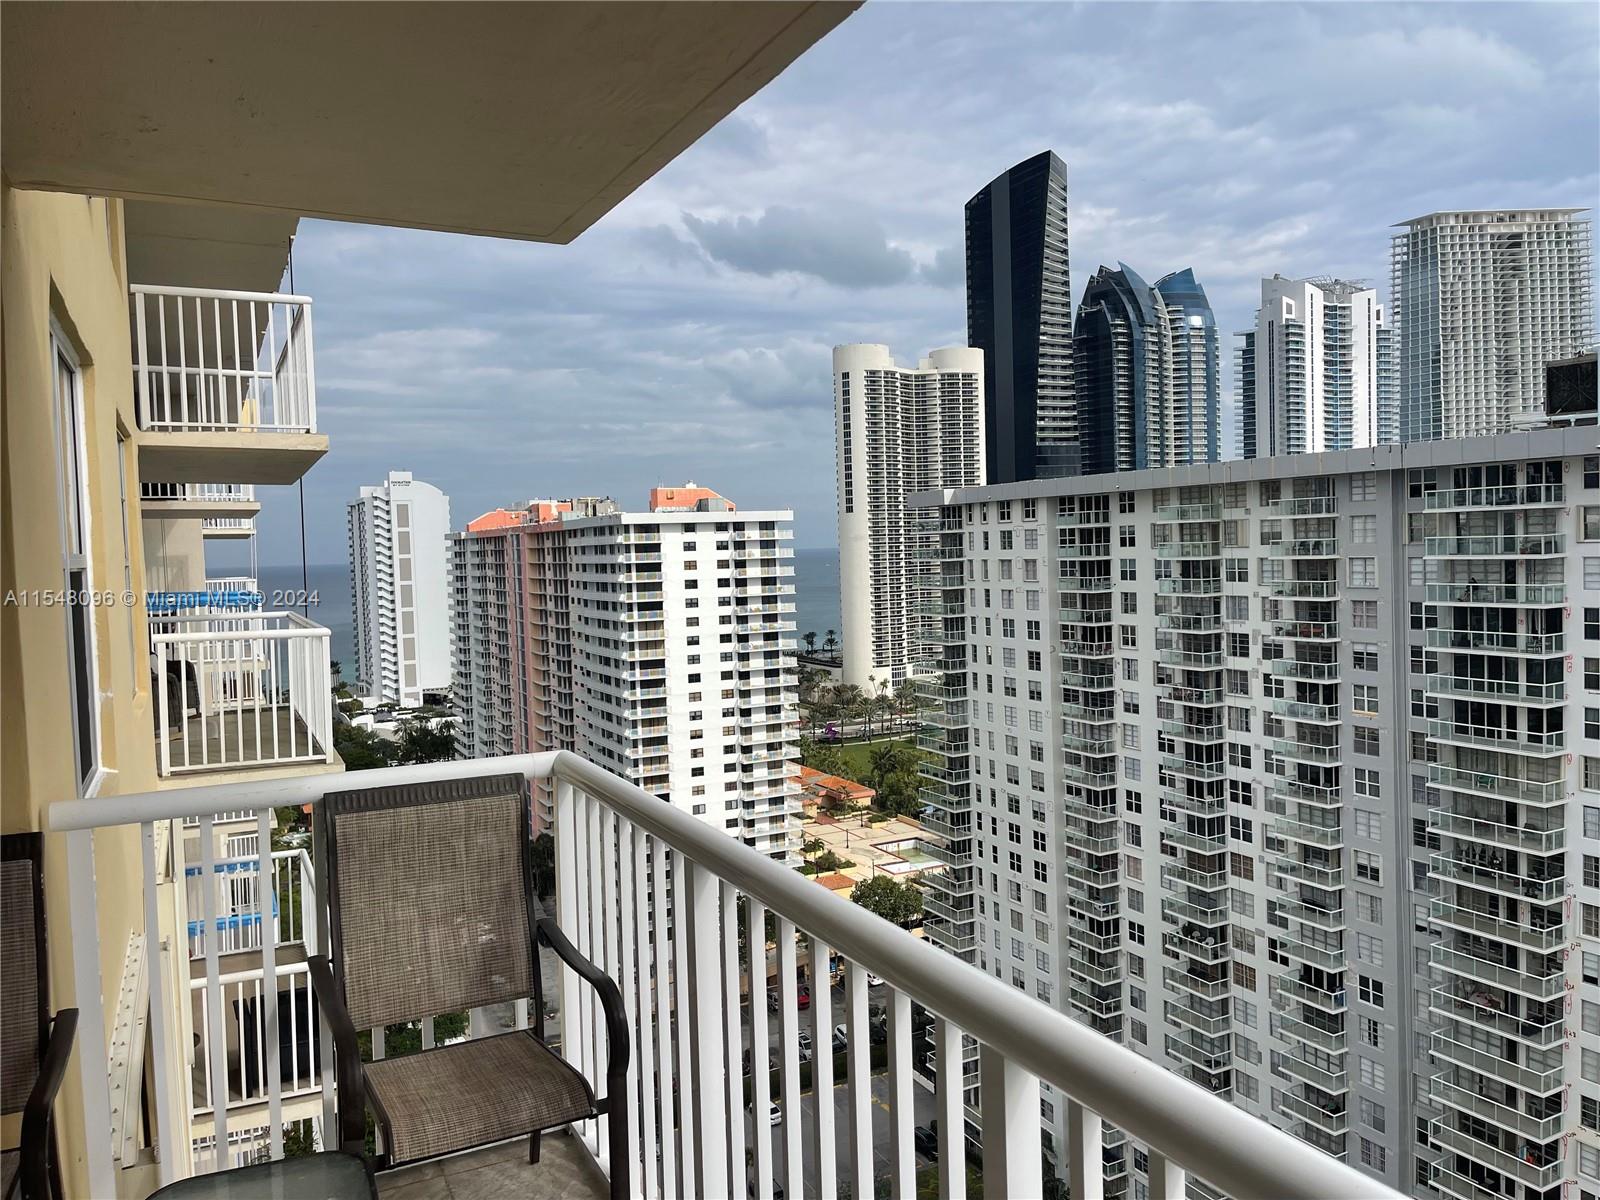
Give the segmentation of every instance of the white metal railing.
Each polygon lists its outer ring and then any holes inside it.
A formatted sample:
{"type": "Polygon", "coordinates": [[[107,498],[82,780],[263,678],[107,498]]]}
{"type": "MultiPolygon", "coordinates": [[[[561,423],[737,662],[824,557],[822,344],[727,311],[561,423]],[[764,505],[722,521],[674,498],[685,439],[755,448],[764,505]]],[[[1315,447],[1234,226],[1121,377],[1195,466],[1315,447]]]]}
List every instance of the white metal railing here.
{"type": "MultiPolygon", "coordinates": [[[[638,1195],[770,1196],[774,1181],[795,1196],[809,1174],[819,1196],[838,1195],[837,1151],[843,1150],[854,1195],[870,1194],[875,1181],[868,974],[886,980],[888,1173],[895,1195],[914,1194],[911,1005],[932,1012],[936,1062],[962,1062],[964,1034],[978,1045],[985,1192],[999,1197],[1041,1194],[1041,1081],[1057,1089],[1069,1123],[1067,1156],[1074,1200],[1102,1198],[1102,1120],[1148,1146],[1149,1193],[1164,1200],[1184,1196],[1187,1172],[1236,1197],[1397,1197],[1396,1193],[1005,984],[846,901],[683,812],[566,751],[325,776],[291,776],[53,804],[48,821],[67,841],[75,994],[90,1012],[103,994],[92,829],[115,825],[142,825],[146,924],[157,922],[155,822],[199,817],[202,874],[215,868],[211,826],[216,815],[251,807],[266,847],[273,807],[316,803],[328,792],[511,772],[555,782],[558,920],[577,947],[620,983],[631,1031],[625,1153],[638,1195]],[[799,1040],[803,1024],[816,1047],[830,1045],[835,1020],[846,1025],[849,1074],[844,1123],[827,1103],[818,1106],[801,1145],[799,1040]],[[769,1043],[767,992],[777,992],[778,1090],[784,1152],[778,1167],[765,1114],[772,1100],[768,1073],[756,1069],[748,1083],[753,1121],[746,1122],[742,1045],[769,1043]],[[839,956],[844,964],[844,1000],[836,1017],[831,988],[813,988],[808,1019],[797,1010],[798,966],[839,956]],[[777,943],[758,956],[741,947],[741,930],[764,930],[771,915],[777,943]],[[651,923],[651,913],[682,918],[651,923]]],[[[165,998],[172,984],[158,962],[150,983],[156,1144],[163,1183],[191,1169],[171,1142],[174,1100],[189,1084],[170,1078],[165,998]]],[[[591,990],[563,967],[560,982],[562,1053],[603,1092],[606,1049],[602,1015],[591,990]]],[[[940,1196],[965,1195],[963,1081],[936,1070],[940,1196]]],[[[229,1087],[227,986],[213,945],[206,950],[202,1005],[210,1095],[229,1087]]],[[[257,1008],[271,1154],[280,1156],[284,1071],[278,1052],[283,1020],[276,989],[265,988],[257,1008]]],[[[110,1127],[106,1045],[101,1023],[88,1021],[77,1059],[87,1130],[110,1127]]],[[[111,1148],[91,1135],[86,1146],[91,1194],[114,1193],[111,1148]]],[[[324,1129],[335,1117],[330,1048],[326,1028],[318,1030],[324,1129]]],[[[603,1169],[613,1167],[603,1119],[578,1130],[603,1169]]],[[[833,1057],[813,1057],[815,1095],[833,1090],[833,1057]]],[[[260,979],[279,977],[274,938],[259,947],[260,979]]],[[[213,1144],[228,1144],[228,1110],[214,1109],[213,1144]]],[[[216,892],[201,888],[202,920],[217,917],[216,892]]],[[[318,944],[325,944],[325,910],[317,904],[318,944]]]]}
{"type": "Polygon", "coordinates": [[[151,644],[157,683],[159,770],[163,776],[195,771],[309,761],[333,761],[330,631],[292,612],[245,612],[232,615],[178,613],[151,620],[151,644]]]}
{"type": "Polygon", "coordinates": [[[256,501],[254,484],[233,484],[154,482],[141,482],[141,499],[147,501],[175,501],[217,503],[252,503],[256,501]]]}
{"type": "Polygon", "coordinates": [[[226,516],[224,517],[204,517],[201,521],[202,533],[232,534],[255,533],[255,518],[251,516],[226,516]]]}
{"type": "Polygon", "coordinates": [[[234,431],[296,433],[316,432],[316,403],[310,298],[298,295],[133,285],[133,349],[141,428],[148,431],[194,433],[234,431]]]}
{"type": "Polygon", "coordinates": [[[305,849],[272,851],[267,885],[264,889],[259,852],[246,856],[217,859],[210,877],[216,894],[216,919],[208,921],[195,916],[207,907],[201,893],[207,877],[198,865],[185,866],[189,953],[191,960],[204,958],[210,938],[214,934],[219,953],[228,954],[258,949],[265,929],[271,927],[279,945],[303,945],[309,955],[316,952],[315,928],[305,920],[315,912],[315,882],[309,854],[305,849]]]}

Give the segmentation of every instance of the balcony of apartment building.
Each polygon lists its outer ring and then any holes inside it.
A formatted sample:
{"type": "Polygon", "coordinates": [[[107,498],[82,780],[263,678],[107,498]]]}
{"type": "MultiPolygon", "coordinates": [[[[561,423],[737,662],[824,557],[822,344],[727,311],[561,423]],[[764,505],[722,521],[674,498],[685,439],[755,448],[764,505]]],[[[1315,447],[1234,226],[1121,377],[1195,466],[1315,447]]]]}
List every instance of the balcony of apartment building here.
{"type": "Polygon", "coordinates": [[[306,296],[137,283],[130,287],[140,474],[146,480],[161,484],[233,481],[242,484],[286,484],[296,482],[327,451],[328,438],[317,431],[311,300],[306,296]]]}
{"type": "MultiPolygon", "coordinates": [[[[882,1178],[900,1195],[933,1185],[941,1196],[962,1196],[969,1155],[990,1195],[1042,1194],[1042,1099],[1066,1113],[1069,1139],[1054,1155],[1076,1198],[1114,1194],[1127,1174],[1126,1140],[1133,1140],[1153,1196],[1183,1197],[1188,1179],[1235,1197],[1393,1196],[1381,1183],[1332,1160],[982,971],[960,961],[596,766],[565,752],[327,776],[280,774],[249,787],[199,787],[52,805],[49,820],[72,854],[83,853],[96,829],[140,829],[136,875],[151,915],[166,888],[178,937],[149,967],[148,1075],[138,1077],[144,1048],[87,1038],[74,1065],[92,1124],[112,1115],[119,1137],[86,1147],[94,1194],[115,1195],[117,1174],[142,1161],[166,1181],[284,1152],[284,1131],[336,1129],[341,1099],[331,1032],[306,981],[306,959],[328,943],[329,919],[314,846],[273,847],[275,809],[320,803],[329,792],[513,773],[554,788],[557,922],[578,949],[619,986],[627,1019],[614,1031],[566,965],[552,979],[556,1050],[602,1095],[610,1035],[629,1039],[625,1128],[614,1143],[603,1116],[546,1139],[541,1163],[529,1164],[523,1140],[377,1176],[381,1195],[601,1196],[624,1160],[638,1194],[736,1195],[869,1193],[882,1178]],[[913,1070],[913,1005],[931,1014],[931,1064],[913,1070]],[[976,1055],[976,1107],[967,1109],[969,1078],[938,1065],[963,1063],[963,1038],[976,1055]],[[740,1069],[748,1045],[771,1046],[773,1073],[740,1069]],[[836,963],[833,987],[804,978],[811,962],[836,963]],[[121,1098],[143,1086],[149,1110],[131,1117],[121,1098]],[[838,1055],[813,1055],[804,1047],[832,1044],[835,1024],[845,1029],[838,1055]],[[773,931],[758,955],[742,933],[751,927],[773,931]],[[912,1135],[931,1113],[936,1147],[912,1135]],[[813,1105],[838,1084],[840,1104],[813,1105]],[[811,983],[809,1007],[800,1008],[800,986],[811,983]]],[[[1227,1068],[1214,1011],[1200,994],[1183,1003],[1185,1069],[1209,1080],[1227,1068]]],[[[87,947],[97,944],[95,876],[83,875],[64,926],[87,947]]],[[[527,1005],[472,1012],[462,1036],[476,1037],[528,1023],[527,1005]]],[[[101,954],[73,956],[78,1001],[105,993],[101,954]]],[[[1102,1009],[1117,1002],[1093,980],[1074,978],[1081,1003],[1102,1009]]],[[[385,1031],[371,1030],[372,1056],[385,1055],[385,1031]]],[[[422,1024],[422,1046],[435,1044],[431,1020],[422,1024]]]]}
{"type": "Polygon", "coordinates": [[[334,769],[330,631],[291,611],[265,611],[254,576],[214,574],[207,569],[207,545],[219,539],[253,539],[259,506],[255,484],[293,482],[325,451],[327,439],[315,433],[315,372],[309,298],[276,294],[135,285],[130,292],[141,489],[139,515],[145,523],[149,578],[162,586],[147,595],[148,647],[154,699],[157,767],[162,778],[318,764],[334,769]]]}

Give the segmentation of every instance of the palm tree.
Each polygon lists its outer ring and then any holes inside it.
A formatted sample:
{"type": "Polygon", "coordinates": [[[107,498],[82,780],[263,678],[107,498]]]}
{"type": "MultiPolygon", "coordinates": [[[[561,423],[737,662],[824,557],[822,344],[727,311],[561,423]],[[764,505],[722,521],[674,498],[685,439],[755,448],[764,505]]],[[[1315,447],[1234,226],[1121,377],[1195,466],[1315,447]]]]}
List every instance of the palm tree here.
{"type": "Polygon", "coordinates": [[[815,654],[818,637],[815,631],[809,631],[804,634],[802,639],[805,645],[807,654],[811,656],[815,654]]]}
{"type": "Polygon", "coordinates": [[[882,791],[886,782],[901,766],[906,747],[901,741],[888,741],[872,748],[869,754],[868,781],[875,791],[882,791]]]}
{"type": "Polygon", "coordinates": [[[895,689],[893,698],[897,714],[902,718],[914,718],[920,713],[922,706],[922,698],[919,690],[914,681],[908,679],[901,682],[895,689]]]}
{"type": "Polygon", "coordinates": [[[832,698],[837,707],[836,712],[840,718],[847,721],[858,717],[864,697],[862,690],[858,685],[841,683],[832,689],[832,698]]]}
{"type": "Polygon", "coordinates": [[[838,639],[836,631],[832,629],[827,629],[823,641],[823,650],[826,655],[833,656],[838,647],[838,639]]]}

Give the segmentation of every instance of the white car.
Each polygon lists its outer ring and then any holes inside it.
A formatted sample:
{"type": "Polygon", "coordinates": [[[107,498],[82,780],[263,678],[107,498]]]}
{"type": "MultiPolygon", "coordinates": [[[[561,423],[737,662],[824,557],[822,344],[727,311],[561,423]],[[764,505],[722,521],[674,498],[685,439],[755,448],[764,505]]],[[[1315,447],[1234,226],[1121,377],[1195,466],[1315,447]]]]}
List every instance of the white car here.
{"type": "Polygon", "coordinates": [[[885,982],[883,978],[869,971],[867,972],[867,982],[869,987],[875,987],[882,986],[885,982]]]}
{"type": "Polygon", "coordinates": [[[778,1103],[772,1102],[769,1108],[769,1126],[776,1126],[780,1125],[782,1121],[782,1111],[778,1103]]]}

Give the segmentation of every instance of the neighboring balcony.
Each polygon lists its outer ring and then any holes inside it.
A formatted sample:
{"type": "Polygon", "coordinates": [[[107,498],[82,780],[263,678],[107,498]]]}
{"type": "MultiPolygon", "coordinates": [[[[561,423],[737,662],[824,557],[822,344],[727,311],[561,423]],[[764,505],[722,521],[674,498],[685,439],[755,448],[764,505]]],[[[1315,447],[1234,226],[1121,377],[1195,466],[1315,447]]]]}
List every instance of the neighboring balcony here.
{"type": "Polygon", "coordinates": [[[141,515],[149,518],[202,520],[205,536],[222,536],[211,531],[238,527],[234,523],[244,522],[253,533],[253,520],[261,508],[252,484],[178,483],[158,483],[146,482],[141,484],[141,515]]]}
{"type": "MultiPolygon", "coordinates": [[[[1069,1136],[1050,1150],[1074,1197],[1099,1198],[1127,1171],[1126,1156],[1105,1154],[1111,1127],[1140,1145],[1150,1196],[1170,1200],[1196,1193],[1306,1200],[1331,1196],[1396,1200],[1395,1192],[994,978],[573,754],[564,752],[310,777],[284,774],[241,788],[193,788],[53,803],[47,812],[70,863],[93,864],[95,828],[141,829],[143,853],[128,865],[149,914],[159,911],[163,866],[160,829],[197,817],[199,869],[173,898],[205,937],[225,918],[240,917],[238,942],[211,941],[189,980],[152,972],[148,1136],[160,1183],[229,1165],[234,1156],[210,1146],[247,1145],[251,1154],[282,1155],[281,1120],[319,1116],[321,1130],[335,1129],[340,1101],[327,1022],[303,1026],[297,973],[306,949],[327,944],[326,898],[304,860],[269,849],[273,809],[318,803],[330,792],[516,772],[555,791],[555,916],[578,950],[620,987],[629,1042],[626,1136],[613,1148],[604,1117],[547,1138],[541,1164],[528,1164],[526,1141],[378,1176],[380,1192],[395,1195],[601,1197],[614,1153],[625,1156],[639,1195],[736,1196],[872,1195],[880,1179],[897,1195],[964,1196],[969,1154],[991,1197],[1043,1195],[1041,1099],[1064,1115],[1069,1136]],[[255,854],[218,855],[215,824],[245,803],[256,815],[255,854]],[[247,1005],[254,979],[279,978],[278,1005],[247,1005]],[[967,1110],[966,1045],[974,1045],[980,1108],[967,1110]],[[771,1047],[773,1070],[742,1071],[746,1046],[771,1047]],[[806,980],[809,963],[838,963],[840,978],[806,980]],[[253,1070],[260,1047],[280,1047],[276,1070],[253,1070]],[[832,1044],[835,1024],[844,1029],[838,1055],[803,1051],[832,1044]],[[914,1130],[934,1118],[937,1154],[914,1130]],[[174,986],[194,991],[194,1004],[172,1004],[174,986]],[[750,930],[771,930],[752,949],[750,930]]],[[[602,1090],[609,1043],[603,1012],[564,965],[552,984],[563,1057],[602,1090]]],[[[107,1074],[119,1049],[90,1021],[73,1066],[88,1123],[103,1123],[113,1103],[107,1074]]],[[[75,948],[99,946],[99,909],[95,871],[76,872],[68,927],[75,948]]],[[[89,1012],[116,989],[101,952],[71,954],[73,994],[89,1012]]],[[[91,1195],[116,1193],[113,1148],[91,1139],[83,1148],[91,1195]]],[[[468,1036],[529,1020],[522,1002],[511,1012],[472,1012],[468,1036]]],[[[423,1023],[422,1046],[432,1045],[432,1022],[423,1023]]]]}
{"type": "Polygon", "coordinates": [[[327,451],[328,437],[317,432],[315,376],[310,298],[292,295],[137,285],[132,286],[133,361],[140,433],[138,438],[140,477],[158,484],[206,484],[222,478],[247,485],[295,483],[327,451]]]}
{"type": "MultiPolygon", "coordinates": [[[[330,632],[293,612],[234,611],[224,603],[194,608],[181,607],[182,600],[200,595],[176,593],[181,605],[171,614],[151,614],[151,650],[156,692],[158,769],[161,776],[311,764],[335,765],[338,761],[332,745],[330,632]]],[[[212,601],[236,593],[206,593],[212,601]]]]}

